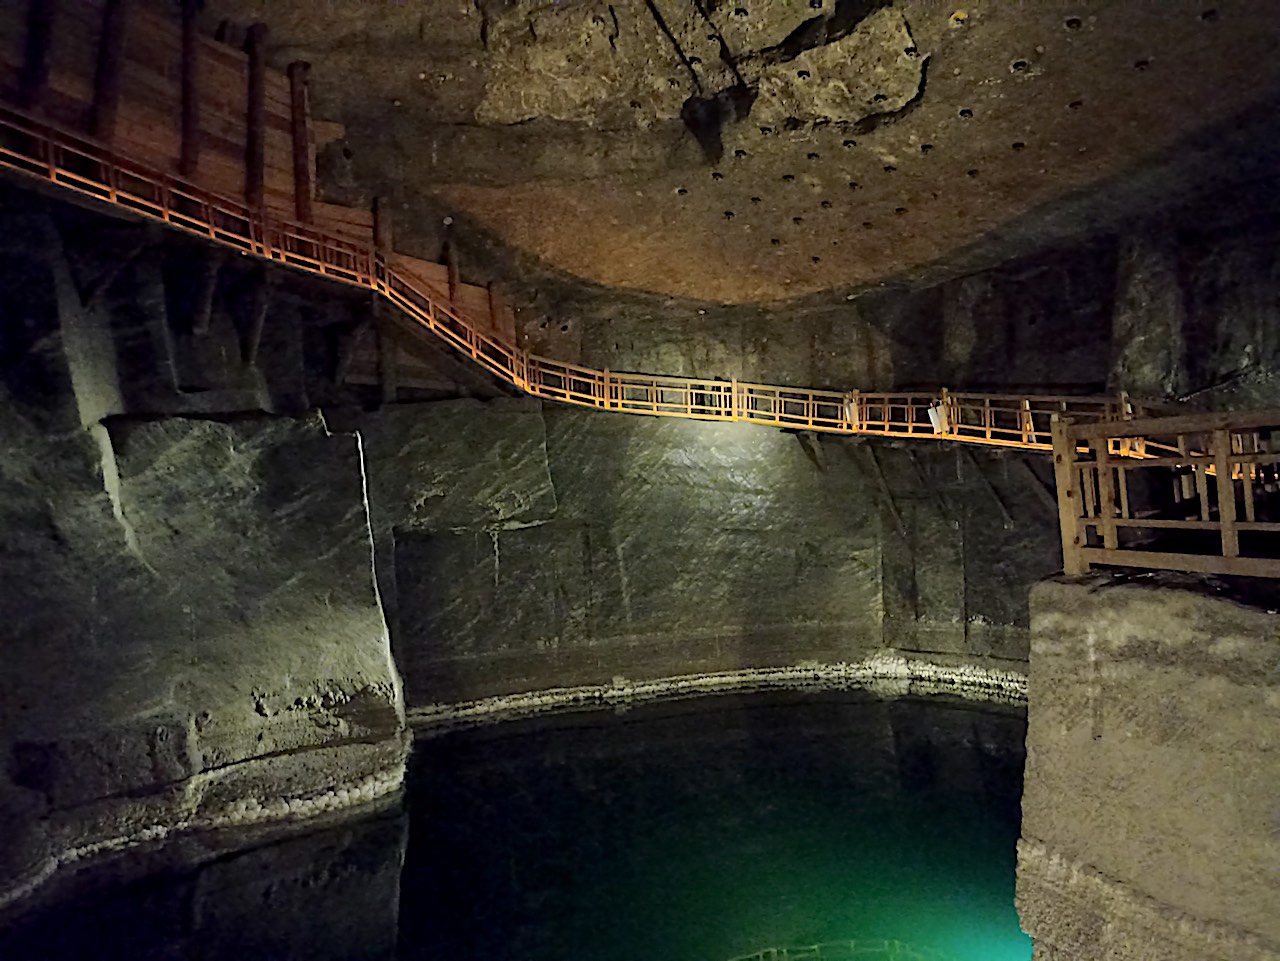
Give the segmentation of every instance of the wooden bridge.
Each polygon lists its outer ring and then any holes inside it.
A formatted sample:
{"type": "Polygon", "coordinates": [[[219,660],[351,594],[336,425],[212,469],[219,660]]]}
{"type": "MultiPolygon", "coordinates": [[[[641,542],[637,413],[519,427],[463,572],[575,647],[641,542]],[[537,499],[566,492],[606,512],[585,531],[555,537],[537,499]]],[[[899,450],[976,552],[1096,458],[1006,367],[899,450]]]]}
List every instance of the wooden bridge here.
{"type": "Polygon", "coordinates": [[[306,94],[307,65],[295,64],[283,75],[265,67],[262,29],[249,29],[244,53],[195,34],[194,3],[185,2],[180,23],[132,9],[131,0],[30,0],[24,18],[0,14],[0,93],[11,105],[0,108],[0,166],[250,256],[373,292],[417,329],[519,391],[550,401],[607,411],[894,439],[946,441],[1054,454],[1066,573],[1081,574],[1096,564],[1280,577],[1280,545],[1266,537],[1280,532],[1280,443],[1272,444],[1272,428],[1280,429],[1280,411],[1178,417],[1128,398],[1013,394],[837,391],[596,369],[534,354],[516,345],[513,315],[486,289],[460,283],[455,265],[432,264],[393,252],[389,220],[376,203],[370,213],[316,202],[314,154],[318,137],[306,94]],[[1152,550],[1153,537],[1172,537],[1174,547],[1152,550]],[[56,24],[80,25],[80,30],[55,31],[56,24]],[[1136,469],[1144,483],[1129,483],[1136,469]]]}

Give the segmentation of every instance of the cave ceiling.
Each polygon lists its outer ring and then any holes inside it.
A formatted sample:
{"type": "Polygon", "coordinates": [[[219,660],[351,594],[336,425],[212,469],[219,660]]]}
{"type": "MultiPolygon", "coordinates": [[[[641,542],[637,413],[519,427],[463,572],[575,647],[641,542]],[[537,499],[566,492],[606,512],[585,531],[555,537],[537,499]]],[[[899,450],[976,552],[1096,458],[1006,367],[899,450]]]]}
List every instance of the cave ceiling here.
{"type": "Polygon", "coordinates": [[[372,171],[557,270],[603,285],[730,303],[774,301],[879,282],[941,259],[1037,209],[1136,167],[1189,136],[1274,95],[1280,80],[1280,9],[1272,0],[940,3],[873,0],[402,0],[207,0],[208,22],[267,22],[273,61],[310,60],[315,114],[345,124],[344,150],[356,170],[372,171]]]}

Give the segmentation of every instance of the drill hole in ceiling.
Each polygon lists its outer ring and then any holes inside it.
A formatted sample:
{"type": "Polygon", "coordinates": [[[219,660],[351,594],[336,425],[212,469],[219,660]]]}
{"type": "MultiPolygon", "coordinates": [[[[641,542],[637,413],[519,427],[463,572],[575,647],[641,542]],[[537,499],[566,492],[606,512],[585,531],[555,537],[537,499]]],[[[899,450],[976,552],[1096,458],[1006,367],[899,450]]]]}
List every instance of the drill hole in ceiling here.
{"type": "Polygon", "coordinates": [[[832,206],[832,201],[823,199],[820,203],[820,207],[823,209],[830,209],[832,206]]]}
{"type": "Polygon", "coordinates": [[[783,174],[781,179],[785,182],[794,182],[796,178],[793,174],[783,174]]]}
{"type": "Polygon", "coordinates": [[[849,181],[848,184],[849,189],[854,190],[860,189],[860,183],[856,181],[849,181]]]}
{"type": "Polygon", "coordinates": [[[761,136],[767,136],[772,135],[774,131],[772,127],[768,126],[762,126],[759,128],[761,136]]]}
{"type": "Polygon", "coordinates": [[[715,181],[719,181],[723,179],[723,174],[718,171],[712,171],[711,178],[715,181]]]}
{"type": "Polygon", "coordinates": [[[561,324],[560,328],[561,332],[568,332],[570,328],[568,324],[561,324]]]}
{"type": "Polygon", "coordinates": [[[1026,149],[1026,143],[1021,141],[1016,141],[1011,144],[1011,149],[1017,152],[1021,151],[1026,149]]]}
{"type": "Polygon", "coordinates": [[[747,157],[747,151],[743,149],[739,148],[734,150],[734,154],[735,158],[741,159],[747,157]]]}
{"type": "Polygon", "coordinates": [[[927,154],[934,149],[934,145],[930,143],[921,144],[920,149],[923,154],[927,154]]]}
{"type": "Polygon", "coordinates": [[[760,204],[762,201],[762,197],[754,196],[749,199],[752,204],[760,204]]]}
{"type": "Polygon", "coordinates": [[[1083,19],[1077,16],[1066,17],[1064,21],[1064,27],[1069,30],[1075,31],[1081,29],[1083,25],[1083,19]]]}
{"type": "Polygon", "coordinates": [[[811,257],[812,264],[820,264],[821,260],[820,256],[815,255],[811,257]]]}
{"type": "Polygon", "coordinates": [[[883,167],[884,172],[888,173],[892,173],[897,170],[896,165],[888,164],[883,167]]]}
{"type": "Polygon", "coordinates": [[[972,119],[974,115],[973,109],[967,108],[961,108],[958,112],[958,116],[962,119],[972,119]]]}
{"type": "Polygon", "coordinates": [[[1084,104],[1083,100],[1074,100],[1068,103],[1068,109],[1075,110],[1081,109],[1084,104]]]}
{"type": "Polygon", "coordinates": [[[900,206],[895,208],[895,214],[899,215],[899,216],[907,214],[907,208],[900,206]]]}
{"type": "Polygon", "coordinates": [[[857,146],[856,140],[850,139],[845,139],[842,143],[843,148],[853,148],[857,146]]]}
{"type": "Polygon", "coordinates": [[[976,178],[979,174],[979,170],[975,168],[967,170],[967,175],[971,178],[976,178]]]}
{"type": "Polygon", "coordinates": [[[723,215],[726,221],[731,221],[735,216],[734,212],[730,210],[726,210],[723,215]]]}
{"type": "Polygon", "coordinates": [[[876,104],[884,103],[888,99],[886,95],[882,93],[876,93],[872,99],[873,103],[878,103],[876,104]]]}
{"type": "Polygon", "coordinates": [[[798,79],[805,80],[810,79],[811,75],[810,71],[803,69],[797,71],[797,75],[798,79]]]}
{"type": "Polygon", "coordinates": [[[1211,8],[1204,11],[1200,14],[1200,19],[1205,23],[1218,21],[1219,15],[1217,8],[1211,8]]]}
{"type": "Polygon", "coordinates": [[[873,228],[873,222],[869,221],[862,222],[862,227],[869,230],[873,228]]]}
{"type": "Polygon", "coordinates": [[[1027,71],[1030,65],[1028,61],[1024,59],[1015,59],[1010,65],[1010,71],[1013,73],[1022,73],[1027,71]]]}
{"type": "Polygon", "coordinates": [[[739,7],[734,9],[734,15],[739,18],[745,18],[749,16],[749,12],[745,7],[739,7]]]}
{"type": "Polygon", "coordinates": [[[1151,64],[1151,59],[1143,58],[1134,62],[1133,67],[1140,71],[1144,71],[1150,68],[1151,64]]]}
{"type": "Polygon", "coordinates": [[[807,155],[807,159],[814,161],[820,159],[819,153],[815,152],[809,152],[807,155]]]}
{"type": "Polygon", "coordinates": [[[793,224],[798,225],[796,226],[803,224],[803,217],[799,216],[792,217],[793,224]]]}
{"type": "Polygon", "coordinates": [[[688,194],[688,188],[681,187],[676,190],[677,195],[684,196],[688,194]]]}
{"type": "Polygon", "coordinates": [[[771,238],[770,242],[772,246],[780,246],[782,241],[778,238],[771,238]]]}

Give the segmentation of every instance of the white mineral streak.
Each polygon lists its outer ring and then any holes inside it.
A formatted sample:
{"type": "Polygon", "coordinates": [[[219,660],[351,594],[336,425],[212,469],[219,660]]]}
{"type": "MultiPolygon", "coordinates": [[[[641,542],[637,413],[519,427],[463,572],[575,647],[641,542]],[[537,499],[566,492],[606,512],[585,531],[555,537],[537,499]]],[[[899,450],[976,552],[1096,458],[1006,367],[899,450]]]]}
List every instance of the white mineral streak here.
{"type": "Polygon", "coordinates": [[[719,693],[738,693],[769,690],[827,690],[862,689],[883,698],[942,695],[990,703],[1026,705],[1026,676],[1022,672],[969,665],[944,664],[882,653],[859,662],[828,664],[803,662],[791,667],[746,669],[639,681],[617,678],[610,684],[551,689],[459,702],[428,705],[408,712],[411,724],[423,728],[489,723],[551,712],[589,708],[619,707],[641,702],[691,697],[719,693]]]}
{"type": "Polygon", "coordinates": [[[165,818],[114,836],[84,841],[44,860],[6,890],[0,890],[0,910],[28,895],[48,879],[60,868],[97,855],[118,852],[186,832],[231,827],[245,827],[283,821],[299,821],[366,804],[395,792],[403,783],[406,765],[402,762],[355,782],[336,786],[322,793],[312,793],[289,798],[276,797],[265,799],[249,795],[199,812],[194,803],[176,803],[165,818]]]}

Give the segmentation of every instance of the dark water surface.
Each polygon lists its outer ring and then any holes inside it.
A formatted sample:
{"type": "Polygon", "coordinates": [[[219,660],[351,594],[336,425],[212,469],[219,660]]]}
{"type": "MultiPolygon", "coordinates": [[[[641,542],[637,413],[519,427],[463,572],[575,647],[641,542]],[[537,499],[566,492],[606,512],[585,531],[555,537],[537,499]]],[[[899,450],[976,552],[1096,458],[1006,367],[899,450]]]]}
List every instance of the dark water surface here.
{"type": "Polygon", "coordinates": [[[891,940],[956,961],[1027,961],[1032,947],[1018,927],[1012,899],[1025,723],[1019,713],[935,702],[882,701],[855,694],[710,699],[651,707],[620,715],[588,713],[420,738],[411,764],[407,813],[345,826],[130,882],[85,884],[0,930],[0,959],[23,958],[377,959],[385,961],[723,961],[768,948],[852,941],[869,949],[891,940]]]}

